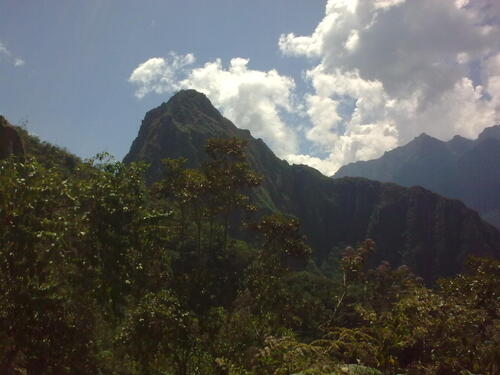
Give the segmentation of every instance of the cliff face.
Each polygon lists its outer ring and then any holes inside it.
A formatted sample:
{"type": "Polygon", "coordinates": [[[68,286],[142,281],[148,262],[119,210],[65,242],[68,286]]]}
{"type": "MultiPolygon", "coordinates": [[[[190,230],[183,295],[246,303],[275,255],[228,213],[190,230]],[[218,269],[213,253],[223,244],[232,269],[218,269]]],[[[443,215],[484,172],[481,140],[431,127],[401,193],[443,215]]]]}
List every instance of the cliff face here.
{"type": "Polygon", "coordinates": [[[267,174],[262,189],[258,189],[258,196],[259,204],[271,210],[276,210],[275,201],[286,199],[278,190],[285,184],[283,172],[288,166],[286,162],[279,160],[265,144],[262,140],[253,138],[248,130],[239,129],[231,122],[223,117],[212,105],[206,96],[193,90],[185,90],[172,97],[169,101],[146,113],[141,125],[138,136],[134,141],[129,152],[123,160],[127,163],[140,160],[148,162],[150,166],[148,177],[152,182],[161,178],[162,170],[161,160],[165,158],[176,158],[183,157],[187,159],[187,167],[192,168],[199,167],[208,158],[203,149],[208,138],[227,138],[236,137],[248,141],[247,154],[251,166],[261,174],[267,174]]]}
{"type": "Polygon", "coordinates": [[[406,145],[385,153],[381,158],[368,161],[362,161],[349,164],[341,168],[333,177],[337,178],[349,176],[354,177],[363,177],[386,182],[392,182],[405,186],[422,186],[444,196],[461,200],[468,206],[478,211],[483,218],[500,229],[500,164],[500,125],[485,129],[475,141],[456,136],[446,143],[426,135],[421,135],[406,145]]]}
{"type": "Polygon", "coordinates": [[[6,119],[2,116],[0,116],[0,159],[4,159],[12,155],[24,157],[25,153],[24,143],[16,128],[9,124],[6,119]]]}
{"type": "MultiPolygon", "coordinates": [[[[379,250],[372,260],[373,264],[387,259],[394,265],[407,264],[428,281],[458,272],[463,260],[468,254],[500,256],[500,233],[491,226],[483,222],[477,214],[458,201],[443,198],[422,188],[406,188],[392,184],[373,181],[362,178],[350,178],[332,179],[307,166],[289,165],[275,156],[262,140],[253,138],[247,130],[238,129],[215,109],[204,95],[188,89],[179,93],[159,107],[148,112],[143,120],[138,136],[124,162],[144,160],[150,163],[149,179],[156,180],[161,176],[161,159],[168,157],[184,157],[188,159],[188,167],[198,167],[206,158],[203,145],[208,137],[238,137],[248,140],[248,158],[252,167],[264,176],[264,182],[255,194],[255,201],[263,211],[278,210],[298,217],[319,261],[325,260],[332,251],[337,252],[344,246],[354,244],[366,238],[372,238],[377,242],[379,250]]],[[[441,153],[438,145],[435,152],[441,153]]],[[[429,142],[423,138],[422,143],[429,142]]]]}

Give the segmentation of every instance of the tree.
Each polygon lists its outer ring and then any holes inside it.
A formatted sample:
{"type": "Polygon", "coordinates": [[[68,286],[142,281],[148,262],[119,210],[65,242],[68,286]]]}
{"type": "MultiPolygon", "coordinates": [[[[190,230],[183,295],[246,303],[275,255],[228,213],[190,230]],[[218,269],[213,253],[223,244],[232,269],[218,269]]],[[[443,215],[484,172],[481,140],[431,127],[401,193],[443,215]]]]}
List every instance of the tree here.
{"type": "Polygon", "coordinates": [[[246,144],[243,140],[233,139],[208,139],[206,149],[210,159],[198,170],[184,168],[185,160],[164,159],[164,177],[155,187],[158,197],[165,200],[165,204],[173,208],[170,220],[172,229],[171,246],[176,250],[174,282],[174,287],[181,299],[185,299],[188,306],[199,314],[205,314],[214,306],[228,306],[234,298],[239,285],[240,275],[246,265],[245,253],[247,246],[235,240],[230,241],[230,230],[236,235],[242,213],[251,209],[250,198],[250,189],[258,185],[261,180],[250,168],[246,161],[244,149],[246,144]]]}
{"type": "Polygon", "coordinates": [[[260,185],[262,178],[253,172],[246,161],[244,150],[246,146],[247,142],[243,140],[235,138],[229,139],[208,139],[206,147],[206,151],[211,160],[205,164],[202,168],[206,177],[207,183],[207,190],[210,196],[209,203],[209,213],[211,221],[214,216],[220,215],[223,227],[223,248],[227,249],[227,244],[231,214],[234,210],[239,209],[253,210],[255,208],[249,204],[249,197],[246,193],[247,189],[260,185]]]}
{"type": "Polygon", "coordinates": [[[2,344],[0,350],[1,373],[9,373],[15,367],[25,368],[28,375],[75,373],[87,373],[95,370],[93,360],[96,348],[92,339],[95,320],[95,306],[91,299],[79,285],[73,283],[77,264],[74,254],[79,235],[78,215],[70,209],[75,204],[70,184],[56,168],[46,169],[35,161],[19,162],[8,160],[0,162],[0,337],[2,344]]]}
{"type": "Polygon", "coordinates": [[[175,375],[190,375],[194,359],[194,353],[199,342],[198,333],[198,324],[193,315],[183,309],[175,297],[167,289],[159,292],[147,294],[128,315],[120,333],[117,339],[119,343],[125,346],[125,351],[129,354],[140,364],[141,374],[150,375],[175,369],[175,375]]]}

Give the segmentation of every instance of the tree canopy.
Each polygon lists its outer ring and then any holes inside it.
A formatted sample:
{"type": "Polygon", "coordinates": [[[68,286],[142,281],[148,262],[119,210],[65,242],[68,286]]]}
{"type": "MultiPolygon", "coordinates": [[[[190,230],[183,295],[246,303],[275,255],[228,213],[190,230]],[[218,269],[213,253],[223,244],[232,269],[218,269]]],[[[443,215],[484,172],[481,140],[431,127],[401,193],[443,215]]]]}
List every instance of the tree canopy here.
{"type": "Polygon", "coordinates": [[[255,212],[250,192],[262,180],[249,166],[245,157],[245,143],[237,139],[212,139],[205,146],[209,159],[200,169],[187,169],[183,160],[166,159],[163,163],[164,177],[153,186],[145,183],[145,164],[123,164],[104,154],[83,162],[76,161],[69,172],[64,165],[12,158],[0,161],[0,374],[97,374],[136,375],[255,374],[496,374],[500,371],[499,262],[492,259],[470,258],[465,272],[428,287],[405,266],[393,269],[387,261],[370,270],[369,257],[379,250],[371,239],[331,253],[329,267],[316,263],[297,219],[276,212],[263,216],[255,212]]]}

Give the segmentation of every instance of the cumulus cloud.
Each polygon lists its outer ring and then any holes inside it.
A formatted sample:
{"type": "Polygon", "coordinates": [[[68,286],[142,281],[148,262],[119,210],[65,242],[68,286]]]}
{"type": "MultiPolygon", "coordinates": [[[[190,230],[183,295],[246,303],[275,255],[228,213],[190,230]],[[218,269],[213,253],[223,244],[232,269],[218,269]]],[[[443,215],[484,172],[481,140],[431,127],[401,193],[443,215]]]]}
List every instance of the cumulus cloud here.
{"type": "Polygon", "coordinates": [[[500,53],[492,56],[486,60],[484,72],[485,90],[491,97],[491,107],[493,107],[494,111],[497,116],[497,123],[499,118],[498,113],[500,113],[500,53]]]}
{"type": "Polygon", "coordinates": [[[25,60],[19,57],[13,56],[13,55],[10,50],[8,50],[6,46],[1,42],[0,43],[0,61],[4,60],[16,67],[22,66],[25,65],[25,60]]]}
{"type": "Polygon", "coordinates": [[[3,44],[3,43],[0,42],[0,55],[9,56],[10,56],[10,53],[7,49],[3,44]]]}
{"type": "Polygon", "coordinates": [[[190,54],[151,58],[138,66],[130,76],[129,81],[137,86],[136,95],[139,99],[149,93],[171,93],[184,88],[193,88],[206,94],[220,111],[239,126],[251,130],[254,136],[263,138],[277,154],[290,162],[307,164],[330,176],[345,163],[379,157],[384,151],[406,143],[422,132],[446,140],[457,134],[472,138],[485,128],[499,122],[500,114],[500,0],[328,0],[324,16],[310,35],[282,34],[277,44],[283,55],[291,58],[302,57],[306,66],[303,76],[308,84],[306,91],[298,93],[293,79],[274,70],[260,71],[249,68],[249,59],[233,58],[226,67],[219,58],[195,67],[195,57],[190,54]],[[300,128],[291,126],[283,120],[292,118],[300,124],[300,128]]]}
{"type": "Polygon", "coordinates": [[[306,74],[315,92],[304,97],[312,127],[304,133],[306,137],[320,152],[329,151],[326,157],[309,159],[294,155],[287,157],[290,161],[303,160],[329,174],[345,163],[377,157],[388,149],[407,142],[423,131],[444,140],[456,134],[474,138],[484,127],[492,125],[499,120],[500,75],[497,70],[500,66],[498,55],[500,7],[495,0],[479,0],[474,2],[447,0],[423,0],[419,1],[401,0],[331,0],[327,2],[325,16],[310,36],[281,35],[278,45],[283,54],[290,56],[303,56],[316,63],[306,74]],[[481,77],[470,77],[470,71],[481,70],[481,77]]]}
{"type": "Polygon", "coordinates": [[[141,64],[134,70],[129,78],[129,82],[139,86],[135,94],[138,98],[142,98],[147,94],[153,92],[159,94],[175,91],[179,89],[178,77],[187,67],[195,62],[195,58],[192,54],[180,55],[171,52],[167,58],[157,57],[151,58],[141,64]]]}
{"type": "Polygon", "coordinates": [[[25,61],[23,59],[19,58],[15,58],[14,61],[14,66],[16,66],[16,67],[25,65],[25,61]]]}
{"type": "Polygon", "coordinates": [[[264,71],[253,70],[248,67],[249,59],[235,58],[231,59],[228,67],[224,67],[220,58],[195,68],[187,66],[194,62],[194,57],[190,54],[181,56],[171,53],[169,58],[152,58],[139,65],[130,76],[129,81],[138,85],[136,96],[140,98],[151,92],[160,94],[165,93],[171,93],[184,88],[191,88],[206,94],[216,107],[220,109],[224,115],[240,127],[249,129],[254,136],[263,138],[278,155],[283,156],[297,151],[297,142],[294,130],[286,126],[281,117],[282,113],[293,113],[293,92],[295,84],[293,79],[279,74],[276,70],[264,71]]]}

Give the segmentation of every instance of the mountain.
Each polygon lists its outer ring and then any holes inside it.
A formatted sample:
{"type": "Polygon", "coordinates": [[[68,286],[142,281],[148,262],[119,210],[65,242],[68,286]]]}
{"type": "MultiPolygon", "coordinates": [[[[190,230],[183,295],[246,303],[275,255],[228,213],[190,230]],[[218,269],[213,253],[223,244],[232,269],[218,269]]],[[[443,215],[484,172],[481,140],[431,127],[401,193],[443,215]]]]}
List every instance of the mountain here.
{"type": "Polygon", "coordinates": [[[406,186],[422,186],[446,197],[462,200],[466,205],[478,211],[485,220],[500,229],[500,125],[486,128],[475,141],[456,136],[447,143],[424,134],[420,135],[407,144],[387,152],[381,157],[375,160],[355,162],[342,167],[333,177],[363,177],[384,182],[391,182],[406,186]]]}
{"type": "Polygon", "coordinates": [[[16,155],[22,157],[34,157],[38,162],[47,167],[56,166],[67,172],[72,171],[81,160],[77,157],[64,149],[46,142],[42,141],[37,137],[30,134],[24,128],[10,124],[4,117],[0,115],[0,160],[12,155],[16,155]]]}
{"type": "Polygon", "coordinates": [[[0,116],[0,159],[4,159],[12,155],[24,157],[25,153],[24,144],[18,131],[2,116],[0,116]]]}
{"type": "Polygon", "coordinates": [[[478,139],[479,142],[485,139],[489,138],[493,138],[499,140],[500,140],[500,125],[496,125],[485,129],[479,134],[478,139]]]}
{"type": "MultiPolygon", "coordinates": [[[[277,210],[296,216],[301,222],[309,243],[315,249],[318,262],[325,261],[330,254],[336,255],[341,248],[371,237],[378,245],[378,250],[372,261],[373,265],[385,259],[393,265],[407,264],[428,281],[458,272],[464,259],[468,254],[500,256],[500,234],[496,229],[482,221],[477,213],[469,209],[461,202],[444,198],[419,187],[410,188],[359,178],[330,179],[312,168],[301,165],[291,165],[277,158],[261,139],[254,139],[248,130],[239,129],[216,110],[206,96],[193,90],[184,90],[175,95],[167,102],[148,112],[142,122],[139,133],[124,161],[128,163],[133,161],[144,160],[150,163],[149,178],[152,182],[161,176],[161,159],[168,157],[187,157],[189,167],[198,167],[207,158],[203,146],[208,137],[238,137],[248,141],[248,159],[252,167],[264,176],[264,182],[254,198],[262,211],[277,210]]],[[[433,141],[423,137],[422,142],[433,141]]]]}

